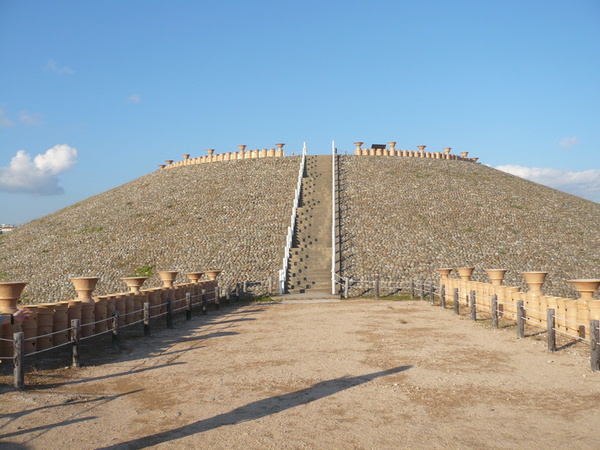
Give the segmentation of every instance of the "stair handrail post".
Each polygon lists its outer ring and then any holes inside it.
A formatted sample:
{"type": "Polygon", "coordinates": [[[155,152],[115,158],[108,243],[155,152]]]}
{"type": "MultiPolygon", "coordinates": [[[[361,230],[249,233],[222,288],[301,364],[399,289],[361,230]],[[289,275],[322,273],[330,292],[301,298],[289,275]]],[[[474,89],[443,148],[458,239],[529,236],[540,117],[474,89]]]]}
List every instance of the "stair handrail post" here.
{"type": "Polygon", "coordinates": [[[336,278],[335,280],[336,272],[336,229],[336,209],[335,205],[336,199],[336,178],[335,176],[336,172],[335,168],[336,158],[336,152],[335,143],[336,142],[332,141],[332,255],[331,278],[332,295],[336,295],[336,278]]]}

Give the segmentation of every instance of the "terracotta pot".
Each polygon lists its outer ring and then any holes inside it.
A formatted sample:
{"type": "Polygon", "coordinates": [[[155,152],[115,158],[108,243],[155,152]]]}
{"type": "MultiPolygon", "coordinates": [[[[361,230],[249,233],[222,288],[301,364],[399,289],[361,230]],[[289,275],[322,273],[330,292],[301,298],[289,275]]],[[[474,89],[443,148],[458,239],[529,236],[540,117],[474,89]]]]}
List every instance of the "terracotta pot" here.
{"type": "Polygon", "coordinates": [[[438,273],[440,274],[441,280],[445,280],[448,279],[449,274],[451,273],[453,269],[451,268],[439,268],[441,269],[437,269],[438,273]]]}
{"type": "Polygon", "coordinates": [[[133,314],[135,310],[135,306],[134,299],[135,295],[134,293],[124,294],[125,302],[125,316],[124,318],[125,324],[129,324],[133,322],[134,322],[134,316],[133,314]]]}
{"type": "Polygon", "coordinates": [[[172,288],[175,280],[179,272],[177,271],[159,271],[158,273],[163,283],[163,287],[168,288],[172,288]]]}
{"type": "Polygon", "coordinates": [[[125,277],[121,278],[130,289],[130,291],[134,293],[134,294],[138,294],[140,293],[140,289],[141,287],[148,278],[149,277],[125,277]]]}
{"type": "Polygon", "coordinates": [[[213,281],[216,280],[219,275],[222,271],[220,270],[209,270],[205,271],[206,274],[209,279],[209,281],[213,281]]]}
{"type": "Polygon", "coordinates": [[[14,314],[17,310],[17,304],[21,296],[23,290],[27,284],[26,282],[0,282],[0,313],[9,314],[14,314]]]}
{"type": "Polygon", "coordinates": [[[204,275],[204,272],[188,272],[190,273],[185,273],[186,277],[193,283],[198,283],[199,279],[204,275]]]}
{"type": "Polygon", "coordinates": [[[507,270],[505,269],[486,269],[483,271],[485,271],[493,286],[498,286],[502,285],[502,282],[505,274],[507,270]]]}
{"type": "Polygon", "coordinates": [[[521,272],[524,278],[529,287],[529,292],[538,295],[542,295],[542,286],[548,273],[549,272],[543,272],[539,271],[537,272],[521,272]]]}
{"type": "Polygon", "coordinates": [[[463,268],[458,268],[456,269],[462,281],[469,281],[472,275],[473,270],[474,272],[474,267],[465,267],[463,268]]]}
{"type": "Polygon", "coordinates": [[[81,337],[85,337],[92,336],[95,331],[95,324],[92,323],[95,322],[95,303],[81,302],[81,337]]]}
{"type": "Polygon", "coordinates": [[[121,327],[125,325],[126,304],[126,300],[125,295],[118,294],[114,296],[115,300],[115,311],[118,311],[119,315],[119,327],[121,327]]]}
{"type": "Polygon", "coordinates": [[[73,284],[78,296],[78,300],[84,303],[94,304],[92,297],[92,293],[95,289],[96,285],[100,278],[98,277],[77,277],[73,278],[70,278],[70,280],[73,284]]]}
{"type": "Polygon", "coordinates": [[[572,280],[566,280],[573,285],[580,295],[580,298],[587,300],[589,299],[593,299],[593,294],[597,291],[600,284],[600,279],[576,279],[572,280]]]}
{"type": "Polygon", "coordinates": [[[580,297],[577,301],[577,322],[580,324],[579,329],[579,333],[580,337],[589,338],[590,330],[589,331],[590,323],[590,311],[588,303],[595,300],[594,299],[593,295],[597,290],[600,285],[600,279],[577,279],[573,280],[566,280],[573,285],[580,295],[580,297]]]}

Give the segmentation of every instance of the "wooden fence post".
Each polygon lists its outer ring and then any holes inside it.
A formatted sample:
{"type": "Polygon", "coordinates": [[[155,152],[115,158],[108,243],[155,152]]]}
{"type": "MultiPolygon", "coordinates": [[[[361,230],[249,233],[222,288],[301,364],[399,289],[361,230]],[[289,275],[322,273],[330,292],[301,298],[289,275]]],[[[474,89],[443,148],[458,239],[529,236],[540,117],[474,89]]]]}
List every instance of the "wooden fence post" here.
{"type": "Polygon", "coordinates": [[[349,278],[345,278],[344,289],[344,296],[347,300],[348,299],[349,291],[349,278]]]}
{"type": "Polygon", "coordinates": [[[492,324],[492,328],[498,328],[498,298],[496,294],[493,294],[491,298],[491,304],[492,324]]]}
{"type": "Polygon", "coordinates": [[[148,302],[144,302],[143,307],[143,323],[144,335],[149,337],[150,333],[150,303],[148,302]]]}
{"type": "Polygon", "coordinates": [[[166,325],[167,329],[171,329],[173,328],[172,315],[172,302],[170,296],[167,300],[166,305],[167,309],[166,314],[166,325]]]}
{"type": "Polygon", "coordinates": [[[414,299],[415,297],[415,285],[414,280],[411,280],[411,298],[414,299]]]}
{"type": "Polygon", "coordinates": [[[226,305],[228,308],[231,304],[231,299],[230,286],[226,286],[225,289],[225,293],[226,305]]]}
{"type": "Polygon", "coordinates": [[[112,321],[112,344],[114,349],[116,350],[120,350],[119,339],[119,312],[120,311],[116,310],[113,312],[112,321]]]}
{"type": "Polygon", "coordinates": [[[214,296],[215,306],[215,310],[218,311],[220,310],[220,295],[221,295],[219,286],[215,286],[214,290],[215,298],[214,296]]]}
{"type": "Polygon", "coordinates": [[[434,305],[435,303],[434,291],[435,291],[434,285],[433,281],[430,285],[430,289],[429,293],[430,297],[430,304],[434,305]]]}
{"type": "Polygon", "coordinates": [[[269,277],[268,278],[268,291],[269,295],[273,294],[273,285],[274,285],[273,281],[273,277],[271,276],[269,277]]]}
{"type": "Polygon", "coordinates": [[[236,282],[236,287],[235,292],[236,300],[238,303],[241,299],[241,290],[239,282],[237,284],[236,282]]]}
{"type": "Polygon", "coordinates": [[[201,299],[202,315],[207,315],[207,309],[206,294],[206,290],[202,288],[201,299]]]}
{"type": "Polygon", "coordinates": [[[191,320],[192,316],[192,306],[191,293],[187,292],[189,293],[186,293],[186,320],[191,320]]]}
{"type": "Polygon", "coordinates": [[[425,295],[425,284],[423,280],[421,280],[420,289],[420,300],[423,301],[424,301],[425,295]]]}
{"type": "Polygon", "coordinates": [[[24,347],[24,332],[17,332],[13,334],[14,345],[13,354],[13,366],[14,384],[15,388],[20,390],[24,388],[24,367],[23,360],[25,348],[24,347]]]}
{"type": "Polygon", "coordinates": [[[556,344],[555,321],[555,309],[551,308],[547,308],[547,328],[548,350],[550,352],[556,352],[556,344]]]}
{"type": "Polygon", "coordinates": [[[71,325],[73,329],[72,338],[72,367],[76,368],[80,368],[80,346],[81,328],[80,319],[71,319],[71,325]]]}
{"type": "Polygon", "coordinates": [[[453,306],[455,316],[460,314],[459,307],[460,309],[459,300],[459,290],[458,288],[454,288],[453,293],[453,306]]]}
{"type": "Polygon", "coordinates": [[[378,276],[375,281],[375,299],[379,299],[380,291],[380,280],[378,276]]]}
{"type": "Polygon", "coordinates": [[[476,321],[477,319],[477,314],[476,303],[477,305],[476,298],[476,293],[473,289],[470,293],[470,302],[471,320],[476,321]]]}
{"type": "Polygon", "coordinates": [[[440,294],[440,298],[441,306],[444,310],[446,307],[446,302],[445,289],[445,285],[442,285],[441,287],[440,294]]]}
{"type": "Polygon", "coordinates": [[[523,300],[518,300],[517,303],[517,338],[519,339],[524,337],[524,327],[525,317],[524,304],[523,300]]]}
{"type": "Polygon", "coordinates": [[[600,371],[600,326],[598,320],[590,320],[590,334],[591,368],[592,372],[600,371]]]}
{"type": "Polygon", "coordinates": [[[244,281],[243,284],[243,294],[242,294],[244,299],[246,299],[248,295],[248,281],[244,281]]]}

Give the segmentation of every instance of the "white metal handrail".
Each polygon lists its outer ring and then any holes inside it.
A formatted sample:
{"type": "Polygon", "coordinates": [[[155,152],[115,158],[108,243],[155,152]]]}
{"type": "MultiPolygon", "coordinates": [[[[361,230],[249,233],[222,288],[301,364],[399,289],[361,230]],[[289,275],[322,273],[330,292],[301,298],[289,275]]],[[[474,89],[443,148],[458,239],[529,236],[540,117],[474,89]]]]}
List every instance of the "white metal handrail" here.
{"type": "Polygon", "coordinates": [[[297,212],[302,189],[302,180],[304,175],[305,169],[307,149],[306,148],[306,143],[304,143],[298,177],[297,185],[295,191],[294,200],[290,222],[286,238],[286,246],[284,252],[283,263],[283,267],[279,272],[279,293],[284,294],[287,281],[287,271],[289,263],[290,254],[293,241],[293,237],[297,216],[297,212]]]}

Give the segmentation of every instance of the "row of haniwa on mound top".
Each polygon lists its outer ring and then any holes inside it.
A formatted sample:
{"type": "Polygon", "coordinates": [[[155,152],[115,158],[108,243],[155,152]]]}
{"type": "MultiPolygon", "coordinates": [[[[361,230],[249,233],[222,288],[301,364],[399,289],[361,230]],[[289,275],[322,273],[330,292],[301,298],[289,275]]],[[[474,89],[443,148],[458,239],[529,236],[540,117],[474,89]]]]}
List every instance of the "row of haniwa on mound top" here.
{"type": "Polygon", "coordinates": [[[214,149],[208,149],[207,151],[208,155],[199,157],[191,158],[189,154],[183,154],[183,161],[175,162],[172,160],[166,160],[166,165],[158,165],[159,169],[166,169],[191,165],[208,163],[212,162],[260,158],[273,157],[285,157],[283,147],[284,143],[275,144],[278,148],[263,149],[245,150],[247,145],[238,145],[239,151],[237,152],[229,152],[217,154],[214,153],[214,149]]]}
{"type": "Polygon", "coordinates": [[[356,147],[354,155],[359,156],[391,156],[416,157],[434,159],[459,160],[477,162],[479,158],[468,158],[468,152],[461,152],[460,156],[451,154],[451,147],[443,148],[444,152],[425,152],[426,145],[417,146],[418,151],[405,150],[395,149],[396,142],[389,142],[387,147],[384,145],[374,145],[370,148],[362,148],[363,142],[355,142],[354,144],[356,147]]]}
{"type": "Polygon", "coordinates": [[[440,275],[440,289],[444,286],[446,296],[451,295],[456,288],[459,294],[459,303],[469,305],[470,292],[475,291],[476,301],[476,306],[481,309],[491,311],[491,295],[497,295],[500,314],[516,320],[517,314],[517,301],[523,301],[526,322],[534,326],[547,328],[547,309],[555,309],[556,330],[575,337],[590,339],[590,320],[600,320],[600,300],[594,298],[594,294],[600,285],[600,279],[576,279],[567,281],[573,285],[579,294],[579,299],[550,296],[543,295],[542,288],[548,272],[521,272],[529,287],[528,292],[520,292],[520,286],[506,286],[502,284],[506,269],[485,269],[491,283],[471,281],[473,267],[456,268],[459,278],[450,278],[452,268],[437,269],[440,275]]]}
{"type": "MultiPolygon", "coordinates": [[[[0,357],[10,357],[13,353],[11,340],[16,332],[23,331],[25,340],[25,353],[28,354],[64,344],[70,341],[70,324],[73,319],[79,319],[81,323],[81,338],[107,331],[114,312],[119,311],[119,326],[124,326],[140,321],[142,317],[143,304],[147,301],[150,305],[150,318],[156,317],[166,312],[166,302],[170,297],[173,301],[172,306],[174,310],[183,306],[188,292],[193,297],[204,295],[216,300],[217,279],[221,270],[208,270],[204,272],[192,272],[186,273],[189,283],[173,285],[179,271],[162,271],[158,272],[163,283],[163,287],[141,290],[142,285],[149,277],[129,277],[121,278],[129,288],[129,292],[93,297],[92,294],[100,277],[80,277],[70,278],[79,297],[75,300],[22,306],[30,312],[30,318],[21,324],[7,325],[0,326],[0,357]],[[209,279],[201,280],[204,274],[209,279]]],[[[23,282],[1,282],[0,287],[0,314],[12,314],[18,310],[17,304],[27,283],[23,282]]]]}

